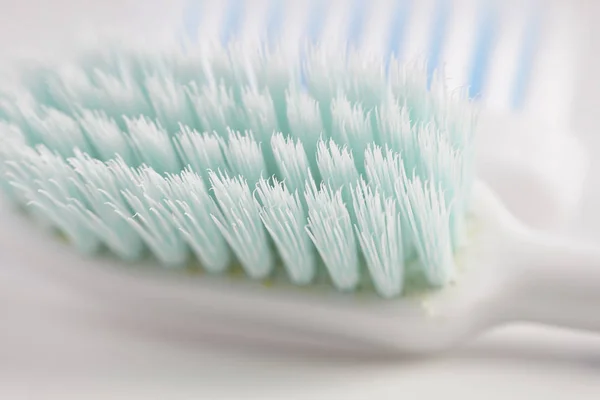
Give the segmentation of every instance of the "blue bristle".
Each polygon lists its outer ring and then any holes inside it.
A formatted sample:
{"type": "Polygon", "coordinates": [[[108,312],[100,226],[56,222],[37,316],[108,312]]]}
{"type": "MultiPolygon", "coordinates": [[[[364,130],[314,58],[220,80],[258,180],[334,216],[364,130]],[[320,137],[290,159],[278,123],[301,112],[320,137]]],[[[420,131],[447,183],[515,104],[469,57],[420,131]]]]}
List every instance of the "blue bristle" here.
{"type": "Polygon", "coordinates": [[[484,2],[481,11],[482,15],[479,20],[479,25],[476,34],[476,42],[471,61],[469,81],[469,95],[473,98],[480,96],[484,88],[485,82],[491,59],[491,53],[494,48],[494,42],[497,36],[498,14],[490,2],[484,2]]]}
{"type": "Polygon", "coordinates": [[[436,3],[433,22],[431,27],[432,29],[428,52],[427,63],[427,68],[428,84],[431,84],[432,79],[435,72],[439,66],[441,54],[444,42],[447,36],[446,30],[452,11],[452,6],[450,0],[437,0],[436,3]]]}
{"type": "Polygon", "coordinates": [[[414,0],[396,0],[392,13],[392,17],[389,24],[388,51],[389,58],[387,59],[386,64],[388,64],[391,58],[398,59],[403,55],[404,38],[407,27],[409,21],[409,17],[414,0]]]}

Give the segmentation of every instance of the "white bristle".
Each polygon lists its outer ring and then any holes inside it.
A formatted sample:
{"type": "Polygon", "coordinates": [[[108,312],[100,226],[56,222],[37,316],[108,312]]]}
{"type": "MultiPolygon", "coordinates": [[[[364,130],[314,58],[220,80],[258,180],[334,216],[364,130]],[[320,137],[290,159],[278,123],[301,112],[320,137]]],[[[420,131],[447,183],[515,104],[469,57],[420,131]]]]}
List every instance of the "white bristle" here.
{"type": "Polygon", "coordinates": [[[319,253],[330,275],[334,285],[341,290],[352,290],[358,285],[360,277],[358,253],[350,215],[342,199],[342,194],[340,190],[334,192],[330,186],[324,184],[317,190],[314,181],[308,184],[305,193],[308,209],[308,222],[307,231],[319,253]]]}
{"type": "Polygon", "coordinates": [[[277,248],[292,281],[297,284],[308,284],[313,278],[316,271],[316,262],[314,254],[314,248],[305,229],[306,216],[297,191],[292,194],[283,183],[274,180],[272,184],[263,179],[258,182],[256,192],[261,210],[261,219],[269,232],[277,248]]]}
{"type": "Polygon", "coordinates": [[[265,278],[271,271],[274,264],[265,229],[260,216],[260,212],[255,202],[247,182],[241,177],[231,178],[225,175],[211,172],[210,179],[220,211],[213,214],[213,219],[247,273],[254,278],[265,278]]]}
{"type": "Polygon", "coordinates": [[[355,226],[357,236],[368,268],[376,288],[381,295],[388,298],[400,294],[403,288],[404,272],[404,258],[402,242],[402,230],[400,218],[400,211],[394,198],[384,197],[378,190],[373,191],[362,179],[353,192],[353,205],[356,215],[357,222],[355,226]]]}

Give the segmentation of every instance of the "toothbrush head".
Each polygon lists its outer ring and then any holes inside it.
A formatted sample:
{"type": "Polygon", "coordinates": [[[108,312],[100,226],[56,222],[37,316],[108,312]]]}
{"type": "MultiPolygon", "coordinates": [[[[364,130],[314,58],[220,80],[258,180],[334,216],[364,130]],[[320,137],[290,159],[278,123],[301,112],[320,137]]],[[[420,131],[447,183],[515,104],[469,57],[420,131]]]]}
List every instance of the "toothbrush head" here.
{"type": "Polygon", "coordinates": [[[40,68],[27,75],[18,90],[3,95],[0,165],[2,187],[17,204],[27,204],[35,217],[53,227],[81,251],[90,255],[106,250],[127,262],[150,256],[164,266],[175,270],[197,265],[212,273],[241,270],[252,279],[288,280],[297,286],[326,282],[340,291],[373,290],[387,298],[415,291],[425,291],[447,286],[457,277],[456,253],[466,241],[470,194],[474,176],[473,138],[476,111],[462,93],[450,93],[439,78],[428,87],[426,70],[420,65],[386,64],[355,52],[339,52],[311,47],[303,64],[279,51],[253,50],[233,45],[229,47],[201,46],[182,52],[142,52],[118,48],[86,55],[75,64],[40,68]]]}

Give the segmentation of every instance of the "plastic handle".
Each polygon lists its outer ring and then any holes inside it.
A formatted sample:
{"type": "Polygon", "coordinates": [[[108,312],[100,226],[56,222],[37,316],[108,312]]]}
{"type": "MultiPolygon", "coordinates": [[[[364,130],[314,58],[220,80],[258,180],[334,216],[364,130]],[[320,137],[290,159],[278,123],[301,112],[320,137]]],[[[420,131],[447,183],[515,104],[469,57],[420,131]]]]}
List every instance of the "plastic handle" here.
{"type": "Polygon", "coordinates": [[[523,242],[515,248],[514,254],[517,260],[516,271],[510,283],[508,292],[510,308],[507,312],[518,319],[571,328],[600,332],[600,249],[596,247],[587,247],[579,243],[572,243],[538,234],[528,234],[523,242]]]}

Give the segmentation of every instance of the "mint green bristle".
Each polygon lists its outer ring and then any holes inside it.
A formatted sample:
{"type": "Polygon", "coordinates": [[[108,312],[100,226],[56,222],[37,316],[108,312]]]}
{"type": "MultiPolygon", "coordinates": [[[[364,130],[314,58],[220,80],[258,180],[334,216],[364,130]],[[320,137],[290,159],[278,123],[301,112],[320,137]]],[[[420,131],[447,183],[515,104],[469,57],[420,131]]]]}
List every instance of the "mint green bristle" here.
{"type": "Polygon", "coordinates": [[[264,50],[249,56],[248,61],[251,73],[254,77],[257,85],[268,89],[272,100],[279,130],[286,132],[290,132],[291,128],[287,110],[288,104],[286,100],[286,93],[297,72],[293,61],[288,60],[281,49],[276,48],[272,51],[264,50]]]}
{"type": "MultiPolygon", "coordinates": [[[[331,138],[327,143],[320,141],[317,147],[317,163],[323,182],[327,184],[332,190],[341,192],[342,200],[346,205],[351,205],[351,192],[353,187],[358,181],[360,175],[357,169],[351,152],[347,146],[340,147],[331,138]]],[[[352,216],[352,210],[350,206],[349,212],[352,216]]]]}
{"type": "Polygon", "coordinates": [[[121,122],[121,116],[135,117],[142,115],[149,115],[151,111],[151,107],[144,97],[142,88],[137,85],[133,77],[129,73],[125,71],[123,67],[116,71],[103,71],[98,69],[94,69],[91,75],[78,81],[71,81],[71,77],[67,75],[60,81],[65,87],[67,98],[75,99],[75,103],[84,108],[104,110],[109,116],[121,122]]]}
{"type": "Polygon", "coordinates": [[[220,210],[213,215],[213,220],[217,226],[249,276],[256,278],[264,278],[271,272],[274,262],[264,226],[261,219],[259,207],[255,202],[248,184],[243,177],[229,177],[225,174],[210,172],[210,181],[220,210]]]}
{"type": "MultiPolygon", "coordinates": [[[[325,132],[318,102],[306,92],[300,91],[292,85],[286,92],[287,116],[290,132],[294,137],[302,140],[302,144],[307,154],[316,154],[318,140],[324,137],[325,132]]],[[[314,175],[318,171],[316,160],[313,156],[308,162],[314,175]]]]}
{"type": "Polygon", "coordinates": [[[363,107],[359,104],[352,104],[346,97],[339,96],[333,100],[331,105],[332,123],[332,128],[331,137],[337,142],[351,147],[353,151],[353,155],[357,169],[361,172],[364,172],[364,152],[368,144],[373,142],[373,134],[370,121],[370,113],[364,111],[363,107]]]}
{"type": "Polygon", "coordinates": [[[388,92],[387,96],[380,106],[375,111],[375,117],[377,128],[379,144],[384,145],[395,151],[403,151],[409,155],[411,150],[406,148],[407,142],[412,136],[413,132],[408,107],[402,107],[392,93],[388,92]]]}
{"type": "Polygon", "coordinates": [[[6,162],[8,180],[26,203],[36,208],[36,215],[46,221],[50,221],[66,235],[76,248],[85,253],[94,253],[101,246],[97,235],[87,222],[77,213],[73,211],[73,207],[88,207],[85,197],[81,193],[76,183],[77,179],[76,173],[63,158],[40,145],[37,149],[25,148],[21,151],[19,160],[6,162]]]}
{"type": "MultiPolygon", "coordinates": [[[[393,151],[386,147],[385,152],[378,146],[370,146],[365,153],[365,171],[369,184],[387,198],[392,198],[400,200],[397,195],[397,185],[402,184],[402,180],[405,173],[403,161],[399,153],[393,151]]],[[[403,232],[400,242],[402,245],[404,261],[407,261],[413,257],[414,253],[414,248],[412,236],[406,233],[410,232],[410,225],[408,219],[404,216],[401,220],[401,231],[403,232]]]]}
{"type": "Polygon", "coordinates": [[[269,139],[273,132],[279,130],[272,99],[270,93],[265,90],[260,92],[249,88],[245,88],[242,92],[242,104],[246,112],[245,119],[247,124],[247,128],[253,131],[261,139],[269,139]]]}
{"type": "Polygon", "coordinates": [[[242,133],[233,131],[228,128],[229,135],[228,140],[224,148],[224,154],[232,174],[241,176],[245,178],[252,187],[263,177],[266,176],[266,167],[264,158],[259,144],[254,138],[252,133],[248,131],[242,133]]]}
{"type": "Polygon", "coordinates": [[[229,91],[234,101],[238,103],[241,101],[242,88],[246,87],[249,83],[246,65],[248,60],[244,58],[244,46],[242,43],[232,42],[228,49],[218,45],[210,46],[206,49],[207,52],[205,56],[210,58],[211,62],[207,64],[208,81],[221,85],[229,91]]]}
{"type": "MultiPolygon", "coordinates": [[[[185,53],[174,49],[161,57],[161,69],[157,73],[161,74],[161,70],[169,71],[173,71],[173,76],[181,85],[186,85],[192,82],[203,83],[206,81],[205,58],[199,49],[188,48],[185,53]]],[[[154,62],[147,63],[146,68],[154,68],[157,64],[154,62]]],[[[142,56],[141,59],[143,60],[146,58],[142,56]]]]}
{"type": "Polygon", "coordinates": [[[314,248],[305,228],[306,215],[297,192],[291,193],[285,185],[275,179],[272,184],[261,178],[257,185],[256,191],[261,218],[266,228],[269,232],[283,261],[291,280],[297,284],[308,284],[313,278],[316,271],[316,260],[314,256],[314,248]]]}
{"type": "Polygon", "coordinates": [[[353,103],[360,104],[364,110],[370,110],[378,107],[381,103],[386,89],[385,66],[379,58],[356,52],[349,52],[346,57],[347,68],[347,72],[340,76],[345,80],[344,85],[347,98],[353,103]]]}
{"type": "Polygon", "coordinates": [[[334,98],[339,94],[339,90],[345,91],[344,78],[347,72],[344,65],[345,53],[330,52],[323,48],[311,48],[308,53],[308,60],[305,67],[308,90],[310,94],[319,104],[324,132],[329,133],[332,128],[331,103],[334,98]]]}
{"type": "Polygon", "coordinates": [[[290,131],[295,137],[302,138],[308,144],[315,146],[317,141],[322,135],[324,130],[319,108],[319,103],[307,93],[300,90],[292,86],[286,91],[287,117],[290,127],[290,131]]]}
{"type": "Polygon", "coordinates": [[[129,165],[135,165],[139,163],[136,158],[130,144],[128,143],[127,138],[121,130],[115,120],[109,117],[102,111],[81,110],[78,121],[82,129],[94,152],[100,160],[107,161],[118,155],[129,165]]]}
{"type": "Polygon", "coordinates": [[[106,47],[83,55],[76,63],[35,68],[23,75],[21,87],[0,93],[0,189],[18,204],[29,204],[32,216],[62,233],[80,252],[93,253],[103,248],[125,260],[139,260],[150,252],[160,264],[180,268],[196,261],[207,271],[220,274],[238,263],[250,278],[287,275],[292,283],[304,286],[325,275],[339,291],[373,287],[381,297],[397,297],[423,283],[429,288],[446,286],[455,276],[454,252],[463,244],[474,170],[474,140],[476,113],[463,91],[450,91],[437,73],[429,85],[426,64],[391,61],[387,72],[385,63],[365,53],[309,46],[302,62],[277,47],[257,50],[234,42],[229,48],[216,44],[164,51],[106,47]]]}
{"type": "Polygon", "coordinates": [[[117,207],[116,212],[128,222],[132,228],[136,230],[147,246],[162,263],[168,266],[181,266],[188,260],[188,248],[172,218],[172,212],[164,201],[172,197],[169,184],[165,178],[150,168],[144,167],[134,172],[134,180],[130,182],[130,187],[121,192],[129,207],[128,209],[117,207]]]}
{"type": "Polygon", "coordinates": [[[431,179],[423,181],[417,175],[410,179],[404,178],[404,184],[397,186],[398,195],[403,214],[410,224],[413,241],[420,259],[424,274],[430,284],[438,287],[447,284],[454,276],[455,268],[453,255],[451,234],[449,224],[450,217],[449,210],[446,206],[443,190],[431,179]]]}
{"type": "Polygon", "coordinates": [[[311,176],[308,159],[304,150],[303,144],[299,139],[295,141],[290,137],[284,138],[283,134],[280,132],[272,136],[271,141],[271,145],[279,174],[285,181],[285,185],[292,193],[296,191],[303,192],[305,183],[311,176]]]}
{"type": "Polygon", "coordinates": [[[239,129],[242,111],[238,107],[232,91],[223,84],[217,84],[212,82],[204,86],[200,87],[194,82],[187,86],[188,95],[197,115],[201,128],[205,131],[214,131],[221,135],[225,135],[228,128],[239,129]]]}
{"type": "Polygon", "coordinates": [[[185,87],[175,81],[175,79],[169,76],[151,76],[146,79],[145,86],[155,115],[169,133],[174,133],[178,131],[180,123],[191,127],[197,125],[196,117],[188,98],[185,87]]]}
{"type": "Polygon", "coordinates": [[[172,173],[179,172],[181,168],[180,162],[167,131],[157,121],[156,123],[143,116],[138,118],[130,119],[126,117],[125,121],[134,152],[137,159],[161,173],[172,173]]]}
{"type": "Polygon", "coordinates": [[[394,152],[389,148],[385,147],[385,155],[382,148],[376,145],[370,145],[365,152],[365,173],[369,183],[380,191],[387,197],[395,195],[396,185],[401,176],[401,172],[403,168],[402,160],[399,153],[394,152]]]}
{"type": "Polygon", "coordinates": [[[39,141],[62,156],[67,157],[72,156],[75,148],[87,153],[91,153],[91,148],[77,121],[69,116],[60,111],[44,106],[43,105],[38,113],[29,110],[22,110],[23,114],[27,121],[30,130],[39,141]],[[61,132],[61,135],[56,135],[57,130],[61,132]]]}
{"type": "Polygon", "coordinates": [[[125,260],[135,260],[141,256],[143,249],[143,244],[137,232],[122,218],[114,211],[117,206],[123,209],[127,208],[121,194],[121,190],[123,190],[122,181],[117,180],[109,165],[78,151],[68,162],[79,178],[73,181],[79,191],[81,198],[69,206],[70,211],[83,223],[87,223],[89,230],[95,232],[98,238],[114,253],[125,260]]]}
{"type": "Polygon", "coordinates": [[[20,153],[23,149],[27,148],[27,141],[20,128],[15,125],[0,121],[0,160],[5,160],[5,162],[0,162],[0,189],[12,200],[17,201],[17,196],[9,180],[5,178],[8,172],[6,162],[13,161],[16,155],[20,153]]]}
{"type": "Polygon", "coordinates": [[[402,242],[402,229],[400,217],[400,211],[395,198],[385,197],[376,188],[375,192],[362,178],[352,193],[353,205],[356,215],[356,221],[355,230],[368,268],[377,290],[384,297],[394,297],[402,292],[404,276],[404,258],[402,242]]]}
{"type": "Polygon", "coordinates": [[[266,170],[274,172],[276,168],[273,152],[269,143],[271,138],[275,132],[279,131],[276,113],[270,93],[266,90],[261,91],[245,88],[242,92],[242,105],[246,112],[244,117],[246,129],[250,130],[258,142],[266,144],[261,148],[264,157],[266,170]]]}
{"type": "Polygon", "coordinates": [[[222,146],[223,139],[214,133],[210,134],[206,132],[202,134],[186,126],[181,126],[180,131],[173,139],[173,144],[185,166],[191,166],[191,169],[201,175],[208,183],[208,170],[223,171],[228,171],[228,167],[223,155],[222,146]]]}
{"type": "Polygon", "coordinates": [[[317,146],[317,161],[320,173],[324,182],[331,186],[334,190],[338,190],[345,186],[352,185],[358,181],[359,175],[351,152],[348,147],[339,145],[331,139],[326,142],[321,140],[317,146]]]}
{"type": "Polygon", "coordinates": [[[212,215],[218,212],[215,204],[209,194],[201,176],[189,170],[185,170],[179,175],[172,175],[167,177],[171,195],[170,199],[165,199],[165,203],[171,212],[176,226],[180,231],[186,242],[203,266],[210,272],[222,272],[229,266],[231,259],[229,249],[225,240],[212,219],[212,215]]]}
{"type": "Polygon", "coordinates": [[[340,190],[335,191],[328,185],[323,183],[318,190],[313,180],[307,184],[305,193],[308,209],[308,223],[306,228],[309,235],[320,255],[328,271],[334,285],[340,290],[346,291],[354,289],[358,285],[360,278],[359,259],[350,215],[342,199],[342,194],[340,190]]]}
{"type": "Polygon", "coordinates": [[[391,60],[389,64],[389,70],[388,85],[394,96],[400,104],[407,104],[411,106],[407,109],[411,121],[429,121],[435,117],[435,113],[430,110],[432,96],[428,91],[424,90],[428,84],[427,68],[426,63],[421,61],[406,63],[396,60],[391,60]]]}

